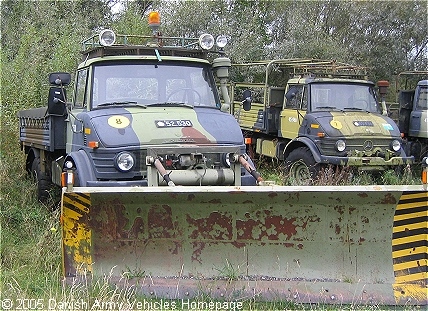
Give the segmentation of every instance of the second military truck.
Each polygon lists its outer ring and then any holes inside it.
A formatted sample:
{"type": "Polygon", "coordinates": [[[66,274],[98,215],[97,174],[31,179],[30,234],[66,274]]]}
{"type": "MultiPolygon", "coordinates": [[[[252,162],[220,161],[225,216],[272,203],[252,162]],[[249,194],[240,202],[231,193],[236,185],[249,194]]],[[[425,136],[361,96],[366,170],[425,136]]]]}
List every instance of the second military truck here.
{"type": "Polygon", "coordinates": [[[405,71],[397,75],[396,83],[397,97],[397,104],[390,106],[391,117],[397,122],[400,130],[403,134],[404,148],[407,154],[413,155],[419,164],[424,158],[428,156],[428,71],[405,71]]]}
{"type": "MultiPolygon", "coordinates": [[[[299,183],[307,183],[316,179],[321,169],[329,165],[338,166],[348,166],[364,170],[378,171],[413,163],[413,157],[407,156],[402,147],[400,132],[395,122],[388,117],[384,100],[379,100],[375,84],[367,80],[365,69],[334,61],[310,59],[286,59],[282,60],[260,61],[251,63],[233,64],[231,91],[234,96],[231,112],[238,121],[244,134],[250,157],[264,156],[277,159],[285,165],[286,176],[299,183]]],[[[379,81],[379,90],[384,96],[389,83],[385,81],[379,81]]]]}

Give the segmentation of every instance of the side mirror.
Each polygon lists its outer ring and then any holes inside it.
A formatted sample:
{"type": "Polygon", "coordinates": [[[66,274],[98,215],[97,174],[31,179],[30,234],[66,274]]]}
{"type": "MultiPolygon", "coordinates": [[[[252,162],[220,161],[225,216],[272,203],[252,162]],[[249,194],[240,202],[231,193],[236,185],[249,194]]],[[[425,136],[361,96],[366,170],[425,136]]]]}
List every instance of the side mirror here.
{"type": "Polygon", "coordinates": [[[294,87],[289,88],[289,89],[285,95],[286,99],[289,100],[290,100],[296,96],[297,92],[298,91],[296,87],[292,86],[294,87]]]}
{"type": "Polygon", "coordinates": [[[71,76],[69,73],[61,72],[53,72],[55,73],[50,73],[49,78],[49,82],[51,85],[60,86],[66,86],[70,84],[71,80],[71,76]]]}
{"type": "Polygon", "coordinates": [[[250,90],[245,90],[243,93],[243,100],[242,102],[243,108],[245,111],[249,111],[251,108],[252,99],[252,95],[250,90]]]}
{"type": "Polygon", "coordinates": [[[48,114],[52,115],[56,115],[63,116],[66,114],[66,91],[64,88],[58,87],[51,87],[49,91],[48,104],[48,114]]]}

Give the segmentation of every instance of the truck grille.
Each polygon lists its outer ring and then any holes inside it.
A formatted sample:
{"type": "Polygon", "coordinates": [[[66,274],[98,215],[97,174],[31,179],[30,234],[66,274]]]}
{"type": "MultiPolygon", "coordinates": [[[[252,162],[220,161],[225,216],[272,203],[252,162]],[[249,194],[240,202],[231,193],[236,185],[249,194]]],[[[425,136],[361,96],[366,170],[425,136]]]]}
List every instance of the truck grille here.
{"type": "MultiPolygon", "coordinates": [[[[378,151],[379,147],[383,152],[389,149],[389,145],[390,141],[383,138],[382,139],[370,138],[362,139],[345,139],[346,145],[346,152],[350,153],[351,152],[357,150],[360,152],[366,151],[368,156],[370,156],[372,150],[377,149],[378,151]]],[[[335,148],[335,144],[337,140],[336,138],[334,139],[325,138],[318,141],[317,145],[323,155],[332,156],[336,156],[339,154],[335,148]]]]}

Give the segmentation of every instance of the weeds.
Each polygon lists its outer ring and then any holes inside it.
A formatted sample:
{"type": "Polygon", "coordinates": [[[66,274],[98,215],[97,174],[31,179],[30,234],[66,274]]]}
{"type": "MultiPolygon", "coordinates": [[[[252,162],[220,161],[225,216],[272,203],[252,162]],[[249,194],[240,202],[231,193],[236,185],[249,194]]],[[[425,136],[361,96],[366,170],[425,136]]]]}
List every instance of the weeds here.
{"type": "MultiPolygon", "coordinates": [[[[88,275],[82,275],[79,282],[66,283],[63,277],[61,258],[61,236],[59,220],[59,209],[52,211],[46,206],[36,201],[34,183],[27,175],[23,167],[24,159],[21,153],[2,149],[0,166],[1,194],[0,198],[1,234],[0,256],[1,284],[1,299],[43,299],[45,309],[66,309],[83,310],[82,303],[88,303],[88,309],[95,304],[103,302],[114,302],[117,310],[135,310],[135,302],[142,304],[146,303],[146,307],[159,306],[162,300],[142,295],[137,284],[130,284],[130,279],[147,277],[145,271],[128,271],[129,276],[125,272],[120,286],[111,283],[109,274],[96,280],[88,275]]],[[[374,178],[367,174],[354,172],[347,169],[340,170],[328,168],[319,175],[319,183],[339,185],[355,184],[366,185],[378,183],[382,184],[419,183],[414,173],[408,166],[398,175],[391,170],[374,178]]],[[[274,298],[269,302],[261,301],[256,296],[242,300],[244,310],[338,310],[382,310],[381,306],[333,306],[326,304],[301,304],[274,298]]],[[[239,279],[242,273],[240,266],[225,260],[224,266],[217,268],[219,278],[224,279],[230,284],[239,279]]],[[[284,179],[283,173],[275,163],[264,163],[259,168],[265,180],[273,180],[277,184],[281,184],[284,179]]],[[[210,298],[209,296],[197,296],[191,301],[223,301],[210,298]]],[[[171,299],[167,301],[181,307],[182,301],[171,299]]],[[[413,310],[409,307],[403,310],[413,310]]]]}
{"type": "Polygon", "coordinates": [[[226,259],[223,267],[219,268],[215,268],[219,273],[219,277],[223,279],[226,279],[228,283],[230,283],[237,280],[241,274],[240,267],[239,265],[234,265],[226,259]]]}

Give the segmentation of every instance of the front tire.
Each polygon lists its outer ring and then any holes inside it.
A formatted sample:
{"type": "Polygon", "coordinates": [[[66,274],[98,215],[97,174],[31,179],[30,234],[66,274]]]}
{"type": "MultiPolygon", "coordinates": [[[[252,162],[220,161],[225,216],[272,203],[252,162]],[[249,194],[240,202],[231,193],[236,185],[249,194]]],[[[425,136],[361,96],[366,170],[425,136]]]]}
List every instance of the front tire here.
{"type": "Polygon", "coordinates": [[[298,185],[310,185],[317,178],[321,168],[320,164],[316,162],[309,148],[305,147],[300,147],[290,152],[290,153],[286,160],[285,167],[285,182],[286,184],[290,182],[295,183],[298,185]]]}

